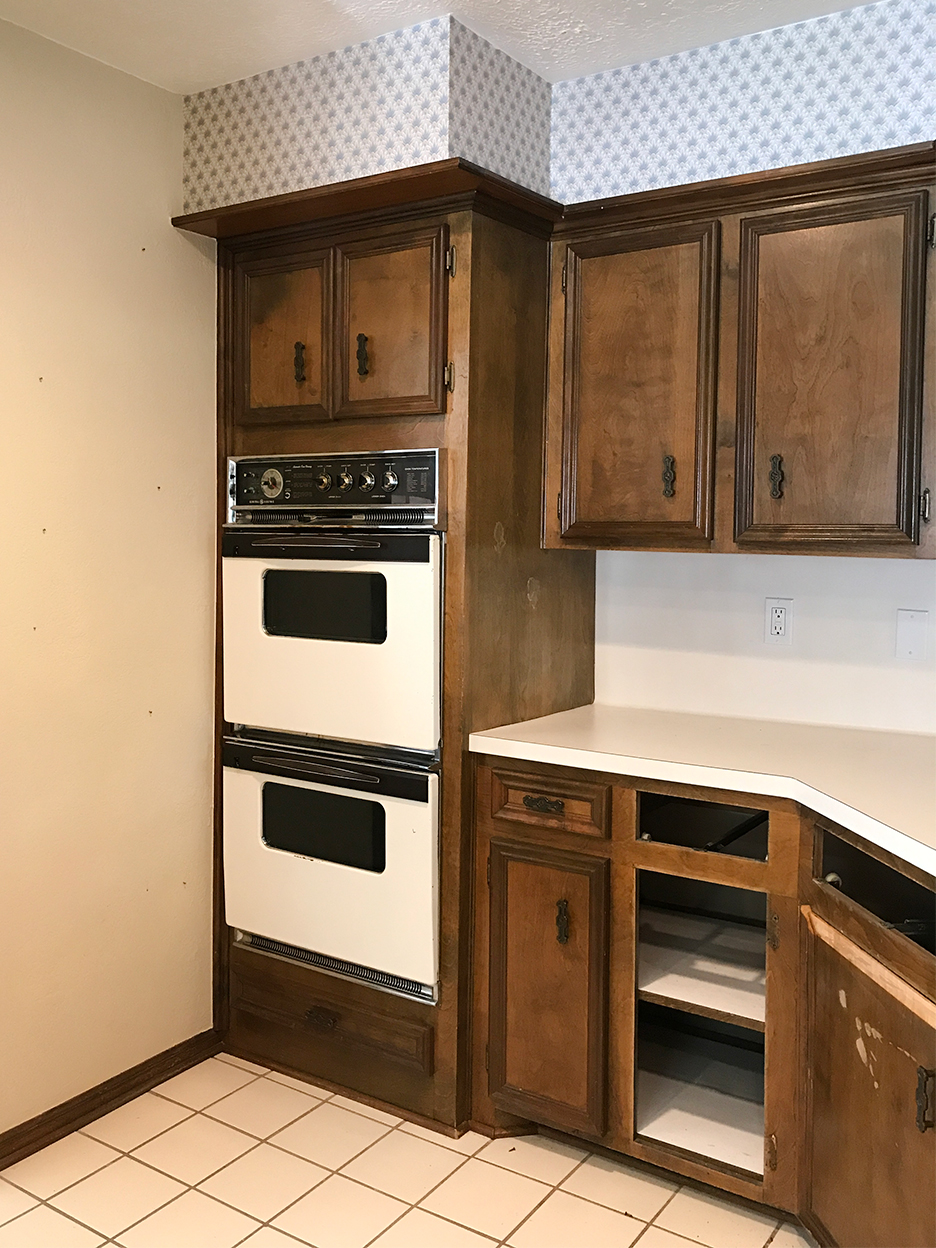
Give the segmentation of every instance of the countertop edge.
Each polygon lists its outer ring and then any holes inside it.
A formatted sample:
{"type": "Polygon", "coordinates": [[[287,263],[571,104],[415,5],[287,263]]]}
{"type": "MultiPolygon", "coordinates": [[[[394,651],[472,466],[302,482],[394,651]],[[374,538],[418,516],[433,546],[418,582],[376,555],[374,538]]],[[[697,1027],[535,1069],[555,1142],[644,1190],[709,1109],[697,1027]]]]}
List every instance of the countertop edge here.
{"type": "Polygon", "coordinates": [[[470,752],[526,761],[717,788],[742,790],[796,801],[863,837],[868,841],[927,872],[936,875],[936,851],[903,832],[792,776],[756,772],[582,749],[577,747],[507,739],[480,733],[469,734],[470,752]]]}

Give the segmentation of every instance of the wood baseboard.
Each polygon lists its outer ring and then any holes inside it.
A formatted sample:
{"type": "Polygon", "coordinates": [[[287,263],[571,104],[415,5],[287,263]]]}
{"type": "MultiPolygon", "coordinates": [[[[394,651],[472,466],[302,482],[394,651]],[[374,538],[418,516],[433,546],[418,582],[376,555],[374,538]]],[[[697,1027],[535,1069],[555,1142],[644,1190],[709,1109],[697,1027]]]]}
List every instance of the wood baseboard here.
{"type": "Polygon", "coordinates": [[[210,1029],[168,1049],[84,1092],[0,1134],[0,1171],[131,1100],[137,1096],[219,1051],[222,1046],[222,1035],[210,1029]]]}

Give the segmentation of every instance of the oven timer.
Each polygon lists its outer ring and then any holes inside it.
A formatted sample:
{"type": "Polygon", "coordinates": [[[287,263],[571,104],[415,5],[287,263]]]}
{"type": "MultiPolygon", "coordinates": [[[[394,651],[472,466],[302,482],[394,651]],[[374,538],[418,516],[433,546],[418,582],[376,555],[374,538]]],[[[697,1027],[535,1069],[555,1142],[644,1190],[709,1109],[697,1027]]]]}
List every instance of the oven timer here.
{"type": "Polygon", "coordinates": [[[262,475],[260,483],[263,494],[268,498],[276,498],[282,493],[284,482],[283,476],[277,469],[269,468],[262,475]]]}

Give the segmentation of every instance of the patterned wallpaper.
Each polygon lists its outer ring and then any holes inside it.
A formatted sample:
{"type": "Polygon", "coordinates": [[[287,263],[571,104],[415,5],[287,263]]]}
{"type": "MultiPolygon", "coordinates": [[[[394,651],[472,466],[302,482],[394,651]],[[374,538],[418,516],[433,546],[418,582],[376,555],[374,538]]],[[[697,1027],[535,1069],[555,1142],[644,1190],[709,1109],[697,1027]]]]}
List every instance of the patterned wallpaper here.
{"type": "Polygon", "coordinates": [[[897,146],[936,138],[936,0],[888,0],[879,3],[655,60],[554,85],[552,107],[552,197],[568,203],[897,146]]]}
{"type": "Polygon", "coordinates": [[[183,171],[184,211],[191,212],[365,176],[448,157],[449,18],[443,17],[337,52],[188,96],[185,100],[183,171]]]}
{"type": "Polygon", "coordinates": [[[550,128],[551,84],[452,18],[451,23],[449,107],[449,154],[464,158],[547,196],[550,188],[550,128]]]}
{"type": "Polygon", "coordinates": [[[457,154],[544,194],[549,192],[550,84],[453,19],[443,17],[336,52],[186,97],[183,186],[186,213],[426,163],[457,154]]]}

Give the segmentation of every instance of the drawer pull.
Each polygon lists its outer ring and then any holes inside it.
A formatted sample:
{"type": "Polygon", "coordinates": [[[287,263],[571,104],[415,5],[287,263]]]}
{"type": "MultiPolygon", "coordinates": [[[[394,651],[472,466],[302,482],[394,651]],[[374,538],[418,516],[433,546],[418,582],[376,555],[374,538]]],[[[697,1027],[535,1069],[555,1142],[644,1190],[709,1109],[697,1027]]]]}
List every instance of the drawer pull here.
{"type": "Polygon", "coordinates": [[[557,902],[556,924],[557,932],[557,941],[561,944],[567,944],[569,939],[569,904],[567,899],[562,899],[557,902]]]}
{"type": "Polygon", "coordinates": [[[771,467],[768,475],[768,479],[770,486],[770,497],[773,499],[783,499],[783,490],[784,474],[782,466],[783,460],[781,455],[771,455],[770,460],[771,467]]]}
{"type": "Polygon", "coordinates": [[[921,1133],[936,1126],[934,1099],[934,1082],[936,1082],[936,1070],[928,1070],[920,1065],[917,1072],[916,1105],[916,1126],[921,1133]]]}
{"type": "Polygon", "coordinates": [[[529,809],[542,813],[562,814],[564,810],[564,801],[560,799],[553,799],[543,796],[527,794],[523,796],[523,805],[529,809]]]}
{"type": "Polygon", "coordinates": [[[663,488],[663,496],[666,498],[671,498],[675,496],[675,483],[676,479],[675,464],[675,457],[666,454],[663,458],[663,470],[662,474],[663,488]]]}
{"type": "Polygon", "coordinates": [[[334,1031],[339,1021],[339,1016],[333,1012],[323,1007],[312,1007],[306,1012],[305,1019],[308,1026],[314,1030],[322,1032],[334,1031]]]}
{"type": "Polygon", "coordinates": [[[368,337],[364,334],[357,334],[357,350],[356,354],[358,375],[362,377],[367,376],[369,372],[369,362],[367,348],[368,337]]]}
{"type": "Polygon", "coordinates": [[[296,383],[300,384],[306,381],[304,352],[305,350],[305,344],[298,340],[294,345],[294,375],[296,383]]]}

